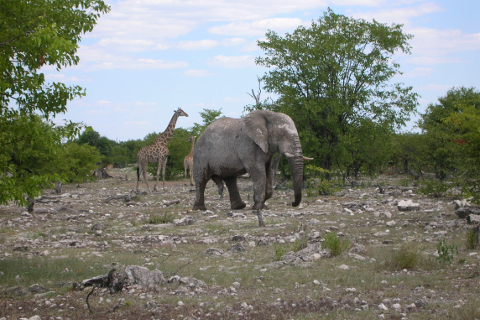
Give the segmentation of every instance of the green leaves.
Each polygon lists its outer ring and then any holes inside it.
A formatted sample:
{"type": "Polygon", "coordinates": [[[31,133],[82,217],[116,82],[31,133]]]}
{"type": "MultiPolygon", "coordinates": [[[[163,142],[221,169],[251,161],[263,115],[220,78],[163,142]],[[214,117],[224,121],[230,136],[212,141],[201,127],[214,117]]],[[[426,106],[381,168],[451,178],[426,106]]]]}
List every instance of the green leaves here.
{"type": "Polygon", "coordinates": [[[312,21],[310,27],[301,26],[292,33],[281,37],[273,31],[267,32],[265,41],[258,41],[258,46],[265,51],[265,55],[255,59],[258,65],[271,68],[264,76],[265,89],[280,96],[277,102],[281,111],[290,115],[295,122],[302,138],[310,140],[303,152],[315,158],[315,162],[328,170],[332,169],[334,154],[340,164],[344,159],[341,155],[347,154],[343,143],[369,121],[377,125],[369,125],[363,131],[382,126],[384,134],[389,134],[393,129],[404,125],[409,119],[409,115],[416,110],[418,95],[412,91],[412,87],[405,87],[401,84],[390,84],[391,79],[400,72],[398,64],[392,61],[395,52],[411,53],[408,41],[413,36],[402,33],[402,25],[388,25],[337,15],[330,9],[316,21],[312,21]],[[313,145],[309,142],[319,141],[313,145]]]}
{"type": "Polygon", "coordinates": [[[70,140],[79,131],[79,126],[70,122],[60,127],[56,127],[47,119],[65,111],[69,100],[86,95],[80,86],[67,86],[62,83],[47,83],[41,69],[45,65],[55,66],[58,71],[64,67],[75,65],[80,61],[76,54],[79,42],[83,34],[92,30],[101,14],[107,13],[110,9],[102,0],[1,0],[0,5],[0,146],[0,205],[12,200],[21,205],[26,203],[25,196],[32,198],[40,194],[43,188],[47,187],[62,176],[69,181],[77,177],[90,164],[79,164],[77,173],[65,162],[69,153],[74,153],[72,147],[61,145],[63,140],[70,140]]]}

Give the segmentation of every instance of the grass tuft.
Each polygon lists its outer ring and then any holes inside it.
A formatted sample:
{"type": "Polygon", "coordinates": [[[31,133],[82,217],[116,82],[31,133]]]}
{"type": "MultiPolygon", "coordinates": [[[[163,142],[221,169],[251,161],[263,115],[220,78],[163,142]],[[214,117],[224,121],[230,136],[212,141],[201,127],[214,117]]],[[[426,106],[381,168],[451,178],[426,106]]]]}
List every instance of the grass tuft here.
{"type": "Polygon", "coordinates": [[[332,232],[325,234],[324,240],[322,243],[322,248],[325,249],[329,249],[331,252],[332,256],[337,256],[348,249],[350,246],[350,241],[347,239],[343,240],[339,238],[337,234],[333,232],[332,232]]]}

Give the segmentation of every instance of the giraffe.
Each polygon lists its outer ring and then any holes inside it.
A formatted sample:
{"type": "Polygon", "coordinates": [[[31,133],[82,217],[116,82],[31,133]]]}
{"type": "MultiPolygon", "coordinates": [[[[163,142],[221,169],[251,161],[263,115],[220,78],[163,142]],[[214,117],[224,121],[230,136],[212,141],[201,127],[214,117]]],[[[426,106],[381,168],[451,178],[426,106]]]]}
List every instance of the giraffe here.
{"type": "Polygon", "coordinates": [[[187,141],[187,142],[191,142],[191,149],[189,154],[185,157],[184,162],[184,168],[185,172],[184,176],[186,180],[187,177],[187,169],[189,170],[190,180],[190,185],[193,186],[193,155],[195,140],[196,137],[194,136],[190,136],[187,141]]]}
{"type": "Polygon", "coordinates": [[[167,159],[169,152],[167,145],[173,134],[177,120],[179,116],[189,116],[179,107],[174,113],[173,117],[164,132],[158,135],[153,144],[141,148],[137,155],[138,162],[137,175],[137,183],[136,190],[138,191],[140,180],[140,173],[142,173],[144,179],[149,193],[150,191],[146,177],[147,166],[149,162],[153,162],[158,163],[156,178],[156,183],[154,187],[154,191],[157,191],[157,187],[159,179],[160,168],[162,168],[163,188],[165,187],[165,170],[167,159]]]}

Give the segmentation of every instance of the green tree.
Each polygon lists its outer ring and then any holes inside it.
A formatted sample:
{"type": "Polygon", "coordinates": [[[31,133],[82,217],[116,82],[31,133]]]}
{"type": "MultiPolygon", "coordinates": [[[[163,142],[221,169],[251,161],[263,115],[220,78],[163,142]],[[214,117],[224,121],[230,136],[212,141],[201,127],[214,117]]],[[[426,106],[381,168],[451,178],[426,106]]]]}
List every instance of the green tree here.
{"type": "Polygon", "coordinates": [[[32,198],[40,194],[42,188],[57,180],[58,176],[45,173],[40,164],[48,165],[47,158],[51,159],[61,139],[70,139],[78,130],[72,125],[59,136],[58,130],[53,130],[51,123],[43,122],[35,114],[41,115],[46,119],[66,111],[67,102],[86,93],[80,86],[67,87],[64,83],[47,83],[44,75],[40,70],[43,65],[54,66],[58,71],[64,67],[75,65],[80,61],[76,54],[81,37],[84,33],[92,31],[100,14],[109,12],[110,8],[101,0],[1,0],[0,5],[0,143],[2,147],[0,165],[0,204],[13,200],[20,204],[26,204],[24,196],[32,198]],[[22,130],[29,128],[34,131],[23,134],[22,130]],[[35,164],[30,159],[38,160],[35,164]],[[40,149],[48,152],[38,151],[40,149]]]}
{"type": "Polygon", "coordinates": [[[203,112],[200,112],[200,116],[201,116],[203,120],[201,124],[195,123],[194,122],[194,126],[191,129],[191,134],[197,137],[198,138],[205,129],[207,126],[220,117],[221,113],[221,109],[217,110],[211,109],[203,109],[203,112]]]}
{"type": "Polygon", "coordinates": [[[438,98],[438,104],[430,104],[418,123],[425,137],[428,151],[426,160],[433,168],[436,175],[440,180],[443,180],[460,169],[462,170],[458,173],[475,172],[479,158],[478,146],[480,145],[478,130],[480,111],[480,93],[474,88],[458,87],[460,88],[453,88],[447,92],[446,96],[438,98]]]}
{"type": "Polygon", "coordinates": [[[330,171],[334,163],[334,155],[344,154],[337,149],[345,147],[341,144],[345,137],[362,126],[365,119],[369,119],[380,126],[387,126],[392,129],[404,126],[411,113],[416,111],[418,94],[412,92],[412,87],[405,87],[401,84],[391,84],[390,80],[399,73],[400,65],[392,60],[395,52],[411,53],[408,41],[413,36],[402,33],[402,25],[394,24],[390,26],[373,21],[358,20],[335,14],[330,8],[317,22],[312,22],[310,27],[300,27],[293,32],[282,37],[272,31],[267,32],[265,41],[258,41],[258,45],[265,51],[265,56],[256,58],[256,63],[261,66],[273,68],[262,77],[267,91],[279,94],[279,99],[275,102],[279,106],[278,110],[290,115],[297,125],[305,154],[315,158],[315,163],[330,171]]]}

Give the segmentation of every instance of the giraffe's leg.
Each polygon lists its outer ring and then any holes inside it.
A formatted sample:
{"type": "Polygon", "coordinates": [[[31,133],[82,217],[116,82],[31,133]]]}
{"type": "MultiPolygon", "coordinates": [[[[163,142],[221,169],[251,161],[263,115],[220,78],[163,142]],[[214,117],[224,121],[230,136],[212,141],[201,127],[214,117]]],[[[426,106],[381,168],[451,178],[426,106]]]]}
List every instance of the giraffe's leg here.
{"type": "Polygon", "coordinates": [[[162,163],[163,162],[159,161],[157,169],[156,178],[156,182],[154,187],[154,191],[156,192],[158,191],[157,187],[159,179],[159,174],[161,169],[162,163]]]}
{"type": "Polygon", "coordinates": [[[194,185],[193,180],[193,164],[189,166],[190,183],[191,187],[192,186],[194,185]]]}
{"type": "Polygon", "coordinates": [[[165,177],[166,161],[167,160],[166,157],[162,165],[162,173],[163,185],[163,189],[165,189],[165,177]]]}
{"type": "MultiPolygon", "coordinates": [[[[147,189],[149,193],[150,191],[146,175],[147,175],[146,171],[147,169],[148,161],[147,164],[139,165],[139,170],[141,170],[143,177],[144,180],[147,186],[147,189]]],[[[139,180],[137,180],[137,192],[138,190],[138,186],[139,180]]]]}

